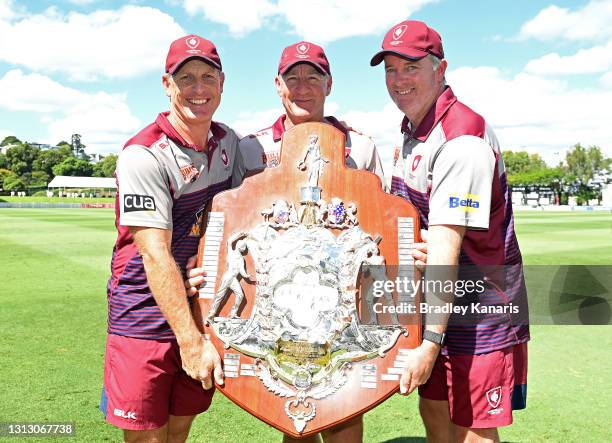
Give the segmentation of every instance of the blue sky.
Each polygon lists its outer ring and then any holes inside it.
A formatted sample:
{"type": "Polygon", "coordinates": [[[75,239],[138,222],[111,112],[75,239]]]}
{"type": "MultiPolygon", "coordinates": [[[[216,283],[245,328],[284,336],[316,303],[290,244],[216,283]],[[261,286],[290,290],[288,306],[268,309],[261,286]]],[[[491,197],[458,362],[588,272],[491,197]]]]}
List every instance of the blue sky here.
{"type": "Polygon", "coordinates": [[[387,160],[397,139],[400,115],[387,96],[382,67],[370,68],[369,61],[389,27],[406,18],[423,20],[441,33],[449,66],[446,78],[460,99],[480,113],[494,126],[504,149],[538,151],[551,164],[559,160],[567,148],[576,143],[600,145],[612,157],[612,133],[608,105],[612,98],[612,1],[456,0],[200,0],[130,1],[67,0],[62,2],[0,0],[0,137],[12,134],[23,140],[56,143],[77,131],[91,153],[117,152],[127,138],[154,119],[157,113],[168,108],[160,81],[169,42],[183,35],[194,32],[216,42],[226,73],[225,91],[216,118],[245,133],[269,126],[282,111],[273,81],[282,48],[303,39],[323,45],[331,62],[334,85],[325,109],[375,139],[383,158],[387,160]]]}

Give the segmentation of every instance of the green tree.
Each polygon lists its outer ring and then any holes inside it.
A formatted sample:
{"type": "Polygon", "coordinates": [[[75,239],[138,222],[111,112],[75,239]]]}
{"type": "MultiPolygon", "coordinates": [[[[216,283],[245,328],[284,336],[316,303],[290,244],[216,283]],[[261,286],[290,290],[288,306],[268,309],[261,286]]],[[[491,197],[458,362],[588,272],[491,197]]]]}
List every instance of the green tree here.
{"type": "Polygon", "coordinates": [[[537,153],[531,154],[531,155],[524,151],[515,152],[511,151],[504,151],[502,154],[507,173],[510,175],[514,174],[523,173],[529,171],[539,170],[547,168],[546,164],[537,153]]]}
{"type": "Polygon", "coordinates": [[[16,175],[11,171],[9,170],[4,168],[0,168],[0,188],[4,188],[4,180],[8,177],[12,175],[16,175]]]}
{"type": "Polygon", "coordinates": [[[517,185],[526,186],[549,186],[560,183],[563,179],[565,172],[560,168],[543,168],[543,169],[528,171],[511,175],[508,176],[508,183],[512,186],[519,186],[517,185]]]}
{"type": "Polygon", "coordinates": [[[48,177],[53,178],[53,167],[63,162],[68,157],[73,156],[69,144],[56,149],[42,150],[35,159],[32,166],[32,170],[44,172],[48,177]]]}
{"type": "Polygon", "coordinates": [[[29,176],[27,182],[27,187],[46,187],[50,180],[49,175],[43,171],[33,171],[29,176]]]}
{"type": "Polygon", "coordinates": [[[26,143],[9,148],[6,152],[6,156],[9,168],[18,175],[21,175],[27,172],[31,172],[33,163],[41,150],[26,143]]]}
{"type": "Polygon", "coordinates": [[[118,156],[115,154],[111,154],[106,156],[94,165],[93,177],[113,177],[116,168],[116,164],[118,156]]]}
{"type": "Polygon", "coordinates": [[[579,143],[572,147],[572,149],[567,152],[565,161],[567,166],[567,171],[569,175],[576,178],[580,183],[585,185],[593,176],[595,172],[608,168],[612,164],[612,159],[606,159],[598,146],[592,146],[585,148],[579,143]]]}
{"type": "Polygon", "coordinates": [[[93,166],[88,162],[84,160],[73,157],[67,157],[62,163],[55,165],[52,169],[53,175],[74,176],[91,176],[93,172],[93,166]]]}
{"type": "Polygon", "coordinates": [[[27,185],[22,181],[20,177],[13,173],[5,178],[3,184],[3,188],[7,191],[16,191],[25,190],[27,185]]]}
{"type": "Polygon", "coordinates": [[[0,146],[4,147],[4,146],[16,144],[21,144],[21,141],[17,138],[16,137],[11,135],[4,138],[2,142],[1,141],[0,146]]]}
{"type": "Polygon", "coordinates": [[[5,154],[1,153],[0,154],[0,169],[4,169],[8,168],[8,159],[7,159],[5,154]]]}

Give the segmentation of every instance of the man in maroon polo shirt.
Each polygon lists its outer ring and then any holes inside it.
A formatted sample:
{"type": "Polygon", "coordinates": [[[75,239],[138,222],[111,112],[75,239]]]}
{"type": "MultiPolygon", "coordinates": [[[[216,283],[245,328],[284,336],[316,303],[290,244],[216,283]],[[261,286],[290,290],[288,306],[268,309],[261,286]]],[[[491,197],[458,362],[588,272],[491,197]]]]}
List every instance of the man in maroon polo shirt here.
{"type": "MultiPolygon", "coordinates": [[[[512,424],[512,410],[525,408],[526,386],[526,343],[529,339],[527,308],[521,256],[515,234],[512,209],[503,161],[496,137],[483,118],[458,100],[445,82],[446,62],[440,35],[421,21],[404,21],[392,27],[384,37],[381,50],[371,60],[372,67],[384,61],[386,84],[390,97],[404,114],[401,143],[395,152],[391,191],[409,200],[418,208],[423,229],[428,227],[427,279],[454,274],[451,267],[472,265],[505,267],[505,280],[501,288],[489,280],[478,299],[483,306],[498,308],[517,306],[521,315],[477,315],[464,322],[455,314],[426,317],[422,344],[407,357],[407,367],[400,381],[400,392],[407,395],[419,386],[421,413],[429,441],[499,441],[497,427],[512,424]]],[[[467,303],[469,296],[461,300],[452,294],[426,292],[425,297],[431,307],[451,303],[460,306],[467,303]]]]}
{"type": "Polygon", "coordinates": [[[181,442],[186,440],[194,417],[209,407],[213,392],[213,381],[223,384],[221,360],[214,346],[198,330],[192,317],[186,290],[183,281],[188,259],[197,253],[201,217],[207,203],[215,194],[238,184],[242,178],[237,172],[243,169],[236,134],[225,125],[211,120],[220,102],[224,79],[220,58],[213,43],[194,34],[175,40],[170,47],[162,80],[165,93],[170,99],[170,112],[160,113],[156,120],[128,141],[119,155],[116,173],[118,188],[116,211],[117,238],[111,262],[112,275],[108,283],[108,332],[105,356],[104,387],[100,407],[108,422],[122,429],[125,442],[181,442]]]}
{"type": "MultiPolygon", "coordinates": [[[[321,122],[331,124],[345,134],[345,157],[347,166],[356,169],[367,170],[376,174],[381,180],[381,186],[386,185],[379,156],[373,141],[332,116],[324,116],[324,103],[331,90],[332,82],[331,72],[328,60],[322,48],[314,43],[302,41],[285,48],[282,52],[275,81],[276,90],[286,111],[271,126],[240,139],[240,152],[243,163],[242,173],[247,174],[278,166],[280,159],[280,147],[283,133],[299,123],[312,122],[321,122]]],[[[326,430],[321,434],[325,443],[349,443],[362,441],[363,429],[362,416],[358,416],[343,424],[326,430]]],[[[184,283],[191,295],[197,292],[196,286],[204,282],[201,267],[189,270],[189,278],[184,283]]],[[[303,439],[295,440],[286,434],[283,441],[288,442],[298,441],[303,443],[320,441],[318,435],[303,439]]],[[[195,265],[195,258],[189,265],[195,265]]]]}

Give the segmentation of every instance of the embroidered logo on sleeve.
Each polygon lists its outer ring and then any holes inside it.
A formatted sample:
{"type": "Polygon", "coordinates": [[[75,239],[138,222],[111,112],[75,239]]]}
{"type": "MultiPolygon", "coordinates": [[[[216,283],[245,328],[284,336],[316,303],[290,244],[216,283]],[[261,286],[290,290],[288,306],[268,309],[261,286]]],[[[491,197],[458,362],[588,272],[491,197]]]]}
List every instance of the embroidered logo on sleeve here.
{"type": "Polygon", "coordinates": [[[466,194],[458,196],[449,196],[449,208],[454,209],[458,208],[467,212],[474,211],[478,210],[480,206],[479,197],[478,195],[470,194],[466,194]]]}
{"type": "Polygon", "coordinates": [[[155,201],[153,197],[148,195],[126,194],[124,197],[124,212],[149,211],[156,211],[155,201]]]}
{"type": "Polygon", "coordinates": [[[199,174],[198,170],[193,164],[189,164],[189,165],[181,167],[180,170],[182,176],[185,182],[188,182],[186,183],[192,182],[196,180],[199,174]]]}

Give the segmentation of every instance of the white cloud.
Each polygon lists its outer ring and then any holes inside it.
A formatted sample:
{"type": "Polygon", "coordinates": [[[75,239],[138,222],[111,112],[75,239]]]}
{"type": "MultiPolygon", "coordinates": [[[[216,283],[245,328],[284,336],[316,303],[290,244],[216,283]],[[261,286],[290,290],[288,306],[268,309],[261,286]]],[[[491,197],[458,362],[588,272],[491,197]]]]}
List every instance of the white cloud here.
{"type": "Polygon", "coordinates": [[[523,39],[534,38],[542,40],[553,40],[562,39],[571,41],[594,40],[607,39],[612,36],[612,1],[608,0],[593,0],[581,8],[574,11],[553,5],[542,10],[532,19],[522,26],[518,38],[523,39]]]}
{"type": "Polygon", "coordinates": [[[101,153],[118,152],[126,141],[139,129],[141,125],[138,119],[132,115],[124,97],[108,97],[108,99],[91,107],[86,101],[73,107],[65,117],[56,119],[50,122],[48,126],[50,140],[56,142],[63,139],[69,139],[73,133],[82,134],[82,142],[87,145],[87,153],[101,153]]]}
{"type": "Polygon", "coordinates": [[[580,50],[576,54],[569,56],[561,56],[556,53],[551,53],[537,59],[529,61],[524,70],[532,74],[546,75],[589,74],[609,71],[612,67],[612,39],[607,45],[597,46],[587,49],[580,50]]]}
{"type": "Polygon", "coordinates": [[[311,40],[322,44],[343,38],[358,35],[381,34],[394,24],[409,16],[433,0],[353,0],[348,8],[345,0],[312,0],[307,2],[292,0],[279,0],[279,8],[286,19],[295,29],[295,33],[307,40],[311,40]]]}
{"type": "Polygon", "coordinates": [[[277,13],[277,7],[271,2],[267,0],[227,0],[223,2],[216,0],[184,0],[183,5],[186,11],[193,16],[203,12],[205,19],[227,25],[230,31],[238,37],[261,27],[267,18],[277,13]]]}
{"type": "Polygon", "coordinates": [[[248,32],[261,28],[273,18],[284,18],[293,29],[292,33],[296,34],[302,38],[322,44],[350,36],[384,33],[387,28],[435,0],[379,0],[375,2],[368,0],[353,0],[348,8],[346,0],[311,0],[307,2],[300,0],[280,0],[276,2],[269,0],[227,0],[223,3],[213,0],[183,0],[183,6],[189,14],[203,13],[206,19],[224,24],[237,36],[242,36],[248,32]]]}
{"type": "Polygon", "coordinates": [[[603,87],[607,88],[612,89],[612,71],[606,73],[600,78],[600,82],[603,87]]]}
{"type": "Polygon", "coordinates": [[[84,98],[84,94],[74,89],[66,87],[45,76],[37,74],[24,75],[22,71],[18,69],[13,69],[5,74],[0,80],[0,106],[10,110],[25,111],[31,111],[43,113],[58,112],[77,103],[84,98]]]}
{"type": "Polygon", "coordinates": [[[10,110],[30,111],[42,114],[41,120],[48,128],[48,142],[55,143],[60,140],[69,140],[73,133],[83,134],[83,141],[88,147],[88,152],[103,152],[116,151],[129,136],[140,127],[140,121],[132,115],[127,104],[126,94],[110,94],[103,92],[87,93],[68,87],[40,74],[25,74],[19,70],[11,70],[0,79],[0,106],[10,110]]]}
{"type": "Polygon", "coordinates": [[[70,3],[81,6],[82,5],[88,5],[92,4],[96,2],[96,0],[69,0],[70,3]]]}
{"type": "Polygon", "coordinates": [[[402,138],[400,130],[400,125],[403,115],[393,103],[389,103],[380,110],[367,111],[351,110],[344,111],[340,110],[337,116],[340,120],[344,121],[355,130],[371,137],[375,142],[385,170],[385,174],[390,176],[391,172],[390,166],[393,154],[393,148],[398,145],[402,138]]]}
{"type": "Polygon", "coordinates": [[[15,135],[13,131],[6,129],[4,129],[0,128],[0,141],[4,139],[6,137],[10,135],[15,135]]]}
{"type": "Polygon", "coordinates": [[[16,6],[13,0],[0,0],[0,21],[6,20],[10,20],[14,18],[18,15],[16,6]]]}
{"type": "Polygon", "coordinates": [[[253,111],[244,111],[239,113],[238,116],[230,125],[239,135],[244,136],[268,127],[272,125],[280,115],[285,112],[279,104],[279,107],[265,110],[252,112],[253,111]]]}
{"type": "Polygon", "coordinates": [[[165,56],[169,43],[185,33],[179,24],[170,16],[154,8],[128,5],[116,11],[101,10],[86,14],[72,12],[66,15],[61,14],[56,8],[50,8],[41,14],[27,16],[11,22],[0,23],[0,60],[16,65],[21,65],[36,71],[48,73],[67,73],[72,79],[92,81],[101,77],[116,78],[134,77],[146,72],[155,71],[163,72],[165,56]]]}
{"type": "Polygon", "coordinates": [[[448,73],[447,77],[459,99],[484,116],[495,129],[502,145],[502,149],[527,149],[533,152],[540,152],[546,160],[552,163],[556,152],[564,152],[572,145],[579,142],[586,145],[599,145],[608,156],[612,156],[612,138],[609,123],[609,103],[612,99],[612,88],[603,90],[591,88],[571,89],[566,82],[541,78],[530,74],[521,73],[512,78],[506,78],[497,68],[485,67],[472,68],[464,67],[448,73]]]}

